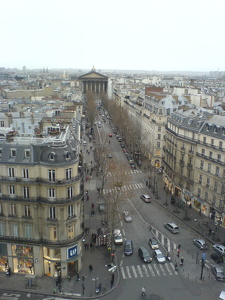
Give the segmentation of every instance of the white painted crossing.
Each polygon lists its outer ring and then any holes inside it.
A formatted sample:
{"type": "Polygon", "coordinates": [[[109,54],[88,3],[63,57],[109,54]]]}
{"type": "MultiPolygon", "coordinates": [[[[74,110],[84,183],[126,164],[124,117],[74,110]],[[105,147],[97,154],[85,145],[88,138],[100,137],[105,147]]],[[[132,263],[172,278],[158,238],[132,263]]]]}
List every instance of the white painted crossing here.
{"type": "MultiPolygon", "coordinates": [[[[137,170],[131,170],[124,173],[127,175],[139,174],[144,173],[140,170],[139,170],[135,169],[137,170]]],[[[106,176],[108,177],[112,176],[121,175],[121,173],[117,172],[108,172],[106,176]]]]}
{"type": "MultiPolygon", "coordinates": [[[[145,185],[142,183],[133,183],[135,184],[126,185],[121,187],[121,191],[125,191],[129,190],[140,189],[145,188],[145,185]]],[[[116,188],[112,189],[103,189],[103,195],[106,195],[112,193],[118,189],[116,188]]]]}
{"type": "Polygon", "coordinates": [[[169,263],[161,264],[159,264],[153,263],[133,266],[135,265],[129,266],[120,266],[119,268],[121,272],[122,278],[122,279],[126,280],[127,279],[131,279],[149,277],[158,277],[167,276],[178,275],[178,272],[176,271],[172,262],[169,263]]]}

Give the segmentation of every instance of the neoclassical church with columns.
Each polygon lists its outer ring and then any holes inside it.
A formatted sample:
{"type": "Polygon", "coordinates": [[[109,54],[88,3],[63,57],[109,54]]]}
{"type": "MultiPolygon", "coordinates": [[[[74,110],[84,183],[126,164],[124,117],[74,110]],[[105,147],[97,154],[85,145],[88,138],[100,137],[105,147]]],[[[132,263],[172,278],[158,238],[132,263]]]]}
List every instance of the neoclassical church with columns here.
{"type": "Polygon", "coordinates": [[[108,77],[97,72],[93,66],[92,70],[89,72],[85,74],[78,77],[78,79],[81,83],[82,93],[85,94],[90,91],[96,94],[107,93],[108,85],[108,77]]]}

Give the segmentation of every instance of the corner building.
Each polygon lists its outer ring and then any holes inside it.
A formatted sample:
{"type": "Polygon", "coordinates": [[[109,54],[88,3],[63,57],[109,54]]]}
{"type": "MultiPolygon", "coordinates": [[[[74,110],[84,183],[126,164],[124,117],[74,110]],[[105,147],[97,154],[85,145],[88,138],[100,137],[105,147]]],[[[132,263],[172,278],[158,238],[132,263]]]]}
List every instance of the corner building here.
{"type": "Polygon", "coordinates": [[[72,274],[81,269],[83,226],[83,179],[82,172],[79,166],[78,144],[68,126],[65,132],[58,138],[36,138],[16,137],[11,141],[0,140],[0,271],[5,271],[6,267],[10,267],[12,273],[56,276],[66,277],[68,273],[72,274]]]}

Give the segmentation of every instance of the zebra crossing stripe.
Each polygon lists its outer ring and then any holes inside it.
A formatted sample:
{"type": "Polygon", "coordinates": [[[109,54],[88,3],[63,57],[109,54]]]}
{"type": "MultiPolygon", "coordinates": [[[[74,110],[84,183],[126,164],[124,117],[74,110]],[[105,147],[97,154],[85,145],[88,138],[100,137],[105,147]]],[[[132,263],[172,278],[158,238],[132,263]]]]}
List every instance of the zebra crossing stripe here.
{"type": "Polygon", "coordinates": [[[167,249],[169,253],[171,250],[170,240],[167,239],[167,249]]]}
{"type": "Polygon", "coordinates": [[[137,184],[134,184],[135,189],[139,189],[138,188],[137,184]]]}
{"type": "Polygon", "coordinates": [[[126,279],[125,272],[124,273],[124,268],[122,267],[120,268],[123,279],[126,279]]]}
{"type": "Polygon", "coordinates": [[[165,263],[165,266],[170,276],[171,274],[172,276],[172,273],[167,263],[165,263]]]}
{"type": "Polygon", "coordinates": [[[155,264],[153,264],[155,270],[158,276],[160,276],[160,273],[155,264]]]}
{"type": "Polygon", "coordinates": [[[149,276],[147,269],[145,265],[142,265],[143,271],[145,273],[146,277],[150,277],[149,276]]]}
{"type": "Polygon", "coordinates": [[[129,278],[131,278],[132,277],[130,271],[129,266],[126,266],[127,273],[129,278]]]}
{"type": "Polygon", "coordinates": [[[134,266],[131,266],[133,273],[135,278],[137,278],[137,274],[134,266]]]}
{"type": "Polygon", "coordinates": [[[139,273],[140,277],[143,277],[143,273],[142,273],[140,265],[137,265],[137,269],[139,273]]]}
{"type": "Polygon", "coordinates": [[[148,267],[152,277],[156,276],[155,275],[155,274],[151,265],[149,264],[148,263],[148,267]]]}
{"type": "Polygon", "coordinates": [[[162,265],[161,264],[159,265],[162,272],[165,277],[167,275],[164,270],[162,265]]]}

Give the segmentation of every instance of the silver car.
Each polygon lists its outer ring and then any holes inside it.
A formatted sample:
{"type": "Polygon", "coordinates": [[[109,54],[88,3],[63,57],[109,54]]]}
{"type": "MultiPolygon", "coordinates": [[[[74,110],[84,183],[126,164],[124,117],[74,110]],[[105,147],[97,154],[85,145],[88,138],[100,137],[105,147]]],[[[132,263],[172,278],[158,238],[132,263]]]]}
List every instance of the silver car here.
{"type": "Polygon", "coordinates": [[[123,211],[123,213],[124,219],[126,223],[131,223],[132,221],[132,217],[130,216],[128,211],[123,211]]]}
{"type": "Polygon", "coordinates": [[[194,239],[193,242],[196,246],[202,250],[206,250],[208,247],[208,245],[204,239],[194,239]]]}
{"type": "Polygon", "coordinates": [[[213,247],[213,249],[223,255],[225,255],[225,246],[218,244],[214,244],[213,247]]]}
{"type": "Polygon", "coordinates": [[[158,263],[164,263],[166,260],[162,253],[159,249],[155,250],[154,249],[153,255],[155,259],[156,259],[158,263]]]}

